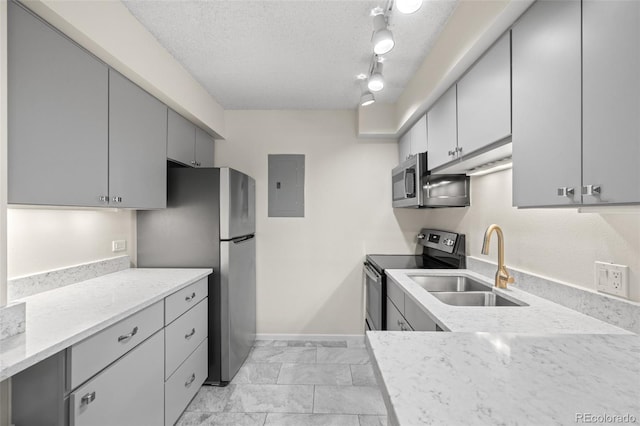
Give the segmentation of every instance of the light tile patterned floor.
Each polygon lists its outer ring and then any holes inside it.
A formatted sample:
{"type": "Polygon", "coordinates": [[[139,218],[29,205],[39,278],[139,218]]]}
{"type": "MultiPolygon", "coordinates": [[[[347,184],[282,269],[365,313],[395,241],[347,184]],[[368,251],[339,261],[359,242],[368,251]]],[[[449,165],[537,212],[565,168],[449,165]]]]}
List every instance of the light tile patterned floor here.
{"type": "Polygon", "coordinates": [[[247,360],[228,387],[202,387],[179,421],[178,426],[211,426],[215,425],[258,426],[385,426],[387,422],[385,406],[376,382],[367,351],[361,338],[342,341],[285,341],[281,340],[257,341],[247,360]]]}

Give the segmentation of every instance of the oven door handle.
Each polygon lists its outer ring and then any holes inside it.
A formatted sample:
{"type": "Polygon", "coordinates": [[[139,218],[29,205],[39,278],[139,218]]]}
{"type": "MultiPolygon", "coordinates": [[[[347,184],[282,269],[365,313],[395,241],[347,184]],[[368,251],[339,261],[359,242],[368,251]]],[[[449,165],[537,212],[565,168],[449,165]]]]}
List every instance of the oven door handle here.
{"type": "Polygon", "coordinates": [[[381,275],[377,273],[378,272],[374,270],[367,264],[365,264],[364,267],[366,275],[368,276],[377,283],[381,283],[381,275]]]}

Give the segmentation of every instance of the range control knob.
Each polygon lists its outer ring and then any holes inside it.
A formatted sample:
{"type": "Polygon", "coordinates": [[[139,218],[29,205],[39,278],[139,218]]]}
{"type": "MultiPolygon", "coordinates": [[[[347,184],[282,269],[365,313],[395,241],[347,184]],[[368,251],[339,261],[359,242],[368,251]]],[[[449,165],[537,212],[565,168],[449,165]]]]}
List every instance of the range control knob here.
{"type": "Polygon", "coordinates": [[[444,239],[443,242],[444,245],[447,246],[452,246],[454,245],[454,241],[451,239],[444,239]]]}
{"type": "Polygon", "coordinates": [[[425,239],[425,235],[421,233],[422,234],[418,234],[417,237],[417,239],[422,240],[420,239],[425,239]]]}

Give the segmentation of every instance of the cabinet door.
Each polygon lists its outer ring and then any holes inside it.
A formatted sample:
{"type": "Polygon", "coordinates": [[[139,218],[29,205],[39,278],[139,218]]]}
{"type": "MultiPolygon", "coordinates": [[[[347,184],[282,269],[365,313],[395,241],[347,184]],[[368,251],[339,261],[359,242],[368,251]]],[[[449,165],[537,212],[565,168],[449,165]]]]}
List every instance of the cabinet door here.
{"type": "Polygon", "coordinates": [[[195,144],[196,126],[169,108],[168,112],[167,135],[167,158],[169,159],[189,166],[194,165],[195,159],[195,144]]]}
{"type": "Polygon", "coordinates": [[[427,120],[426,114],[417,121],[411,129],[411,145],[410,154],[414,155],[428,151],[427,150],[427,120]]]}
{"type": "Polygon", "coordinates": [[[79,388],[70,394],[70,424],[77,426],[91,426],[116,425],[121,426],[160,425],[164,424],[164,333],[160,331],[79,388]]]}
{"type": "Polygon", "coordinates": [[[568,205],[581,203],[581,19],[580,0],[562,0],[558,1],[541,1],[534,3],[512,29],[513,114],[513,204],[520,207],[568,205]],[[574,195],[564,196],[560,188],[573,188],[574,195]]]}
{"type": "Polygon", "coordinates": [[[409,331],[410,329],[405,319],[402,315],[398,309],[391,301],[388,297],[386,300],[387,307],[386,312],[386,321],[387,331],[409,331]]]}
{"type": "Polygon", "coordinates": [[[469,154],[490,144],[504,139],[511,135],[511,68],[510,35],[508,32],[494,44],[457,84],[458,132],[458,145],[462,150],[463,155],[469,154]]]}
{"type": "Polygon", "coordinates": [[[214,140],[215,139],[199,128],[196,128],[196,134],[195,155],[196,163],[197,167],[214,167],[214,140]]]}
{"type": "Polygon", "coordinates": [[[166,208],[167,112],[167,107],[143,90],[115,71],[110,70],[109,100],[109,184],[110,204],[114,207],[137,208],[166,208]]]}
{"type": "Polygon", "coordinates": [[[583,195],[583,204],[611,203],[640,203],[640,1],[604,1],[584,0],[583,6],[583,185],[597,185],[601,187],[601,194],[583,195]]]}
{"type": "Polygon", "coordinates": [[[417,303],[413,301],[410,297],[406,296],[405,299],[405,306],[404,315],[410,327],[416,331],[436,331],[436,323],[419,307],[417,303]]]}
{"type": "Polygon", "coordinates": [[[428,169],[431,170],[456,158],[448,153],[455,150],[457,146],[457,123],[456,100],[456,86],[454,85],[438,100],[427,114],[427,123],[429,143],[428,164],[428,169]]]}
{"type": "Polygon", "coordinates": [[[8,202],[15,204],[29,204],[83,206],[96,206],[105,205],[99,199],[108,195],[107,169],[108,165],[108,72],[106,66],[16,3],[10,0],[8,9],[8,202]]]}
{"type": "Polygon", "coordinates": [[[411,129],[410,129],[403,135],[402,135],[398,141],[399,164],[405,161],[410,158],[411,152],[411,129]]]}

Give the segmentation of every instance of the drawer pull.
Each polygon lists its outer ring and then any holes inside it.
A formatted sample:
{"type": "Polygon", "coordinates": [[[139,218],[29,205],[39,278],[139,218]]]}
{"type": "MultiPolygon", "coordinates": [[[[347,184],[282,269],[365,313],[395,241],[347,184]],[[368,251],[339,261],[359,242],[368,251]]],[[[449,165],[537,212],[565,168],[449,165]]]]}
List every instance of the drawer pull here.
{"type": "Polygon", "coordinates": [[[81,405],[87,405],[94,401],[96,396],[95,390],[94,392],[88,393],[81,398],[81,405]]]}
{"type": "Polygon", "coordinates": [[[194,372],[192,374],[188,381],[186,381],[184,385],[185,385],[186,388],[190,387],[193,382],[194,382],[196,377],[194,372]]]}
{"type": "Polygon", "coordinates": [[[191,302],[191,300],[192,300],[196,297],[196,293],[194,291],[191,296],[189,296],[185,297],[185,301],[187,302],[191,302]]]}
{"type": "Polygon", "coordinates": [[[131,332],[125,335],[122,335],[118,337],[118,342],[122,342],[122,341],[130,339],[132,337],[137,334],[138,330],[138,328],[136,325],[131,332]]]}
{"type": "Polygon", "coordinates": [[[192,328],[191,332],[187,334],[184,335],[185,339],[189,339],[190,338],[194,335],[196,331],[195,332],[195,328],[192,328]]]}

